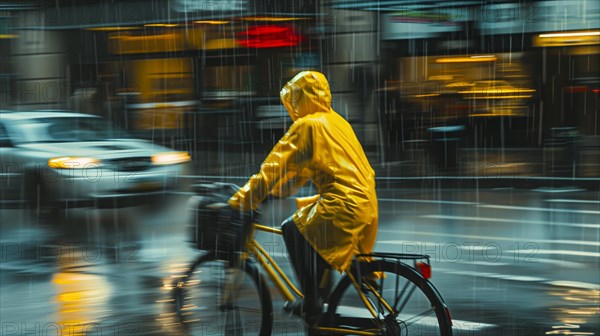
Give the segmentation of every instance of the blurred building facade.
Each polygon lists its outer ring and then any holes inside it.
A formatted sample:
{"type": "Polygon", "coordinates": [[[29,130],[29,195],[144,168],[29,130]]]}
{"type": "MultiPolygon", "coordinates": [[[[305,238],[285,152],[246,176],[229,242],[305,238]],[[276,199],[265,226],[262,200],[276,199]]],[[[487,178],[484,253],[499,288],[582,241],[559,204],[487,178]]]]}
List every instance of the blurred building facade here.
{"type": "Polygon", "coordinates": [[[0,6],[2,57],[2,108],[31,109],[73,109],[106,116],[122,127],[179,148],[194,150],[206,143],[225,142],[269,148],[290,123],[277,95],[281,86],[301,69],[320,69],[330,78],[334,108],[351,122],[368,150],[379,153],[380,161],[408,160],[436,139],[432,129],[461,125],[461,133],[442,137],[458,139],[464,148],[543,147],[580,136],[584,145],[598,140],[598,95],[600,87],[600,6],[597,2],[556,0],[483,2],[472,0],[450,2],[433,0],[361,1],[352,0],[260,1],[124,0],[115,2],[35,1],[0,6]]]}

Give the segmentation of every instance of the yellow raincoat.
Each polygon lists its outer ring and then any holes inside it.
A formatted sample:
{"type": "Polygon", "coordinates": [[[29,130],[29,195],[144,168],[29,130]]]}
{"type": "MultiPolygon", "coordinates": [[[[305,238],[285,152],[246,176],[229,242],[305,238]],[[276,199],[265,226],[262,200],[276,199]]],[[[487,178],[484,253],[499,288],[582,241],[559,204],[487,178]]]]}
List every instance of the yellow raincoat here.
{"type": "Polygon", "coordinates": [[[281,91],[281,100],[294,122],[263,162],[260,172],[255,175],[228,202],[234,209],[253,210],[271,193],[276,196],[288,196],[310,179],[320,193],[314,197],[298,201],[299,208],[293,216],[293,220],[304,237],[323,258],[338,271],[346,271],[355,254],[372,252],[375,243],[378,223],[378,207],[375,189],[374,173],[350,124],[331,108],[331,94],[327,80],[323,74],[313,71],[303,71],[286,84],[281,91]]]}

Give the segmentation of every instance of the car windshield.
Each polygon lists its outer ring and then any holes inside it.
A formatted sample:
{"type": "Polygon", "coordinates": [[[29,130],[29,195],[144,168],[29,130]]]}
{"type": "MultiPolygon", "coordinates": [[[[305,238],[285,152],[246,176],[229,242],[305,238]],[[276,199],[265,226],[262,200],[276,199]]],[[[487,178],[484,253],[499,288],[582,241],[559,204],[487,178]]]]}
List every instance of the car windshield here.
{"type": "Polygon", "coordinates": [[[118,138],[132,138],[124,131],[116,128],[103,119],[95,117],[51,117],[47,118],[40,118],[30,119],[20,122],[20,127],[25,132],[25,142],[71,142],[94,141],[99,141],[118,138]]]}

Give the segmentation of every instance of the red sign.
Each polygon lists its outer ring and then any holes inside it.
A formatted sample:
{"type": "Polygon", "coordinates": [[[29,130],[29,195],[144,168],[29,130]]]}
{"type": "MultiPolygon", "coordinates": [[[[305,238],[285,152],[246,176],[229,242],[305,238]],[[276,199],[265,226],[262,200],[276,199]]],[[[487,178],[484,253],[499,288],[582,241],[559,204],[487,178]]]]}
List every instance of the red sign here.
{"type": "Polygon", "coordinates": [[[252,27],[245,31],[238,33],[238,38],[236,42],[241,45],[250,48],[269,48],[294,46],[298,45],[303,39],[301,35],[294,31],[291,27],[269,25],[265,26],[258,26],[252,27]]]}

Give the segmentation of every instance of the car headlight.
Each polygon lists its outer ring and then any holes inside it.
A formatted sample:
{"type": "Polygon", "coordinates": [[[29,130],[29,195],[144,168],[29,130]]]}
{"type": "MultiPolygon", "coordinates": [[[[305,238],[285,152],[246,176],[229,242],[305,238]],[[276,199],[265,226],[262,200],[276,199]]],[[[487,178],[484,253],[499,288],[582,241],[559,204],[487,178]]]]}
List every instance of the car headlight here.
{"type": "Polygon", "coordinates": [[[98,168],[101,162],[100,160],[94,158],[84,157],[60,157],[56,158],[52,158],[48,160],[48,165],[50,168],[61,169],[81,169],[98,168]]]}
{"type": "Polygon", "coordinates": [[[152,155],[152,163],[156,165],[167,165],[185,163],[190,161],[191,159],[190,155],[186,152],[163,152],[165,153],[160,153],[152,155]]]}

